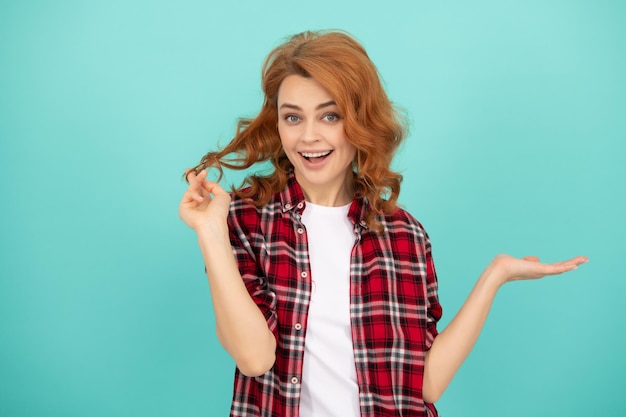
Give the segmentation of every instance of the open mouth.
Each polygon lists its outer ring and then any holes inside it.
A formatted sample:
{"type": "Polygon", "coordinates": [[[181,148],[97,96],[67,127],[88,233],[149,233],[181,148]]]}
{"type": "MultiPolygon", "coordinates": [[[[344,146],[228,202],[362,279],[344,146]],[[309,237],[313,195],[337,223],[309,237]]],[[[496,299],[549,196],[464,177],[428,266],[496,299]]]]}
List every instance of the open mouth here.
{"type": "Polygon", "coordinates": [[[303,157],[309,161],[319,161],[325,158],[332,153],[332,149],[328,151],[311,153],[313,152],[302,152],[300,153],[303,157]]]}

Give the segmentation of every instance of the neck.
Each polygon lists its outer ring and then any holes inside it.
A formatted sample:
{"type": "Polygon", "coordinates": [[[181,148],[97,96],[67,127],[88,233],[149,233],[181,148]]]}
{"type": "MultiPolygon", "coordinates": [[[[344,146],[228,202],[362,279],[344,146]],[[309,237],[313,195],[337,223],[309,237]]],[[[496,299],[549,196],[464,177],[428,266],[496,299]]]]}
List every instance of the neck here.
{"type": "Polygon", "coordinates": [[[350,170],[344,182],[334,185],[317,186],[313,184],[305,184],[299,181],[300,186],[305,197],[306,201],[310,202],[316,205],[334,207],[343,206],[349,204],[354,198],[354,191],[353,174],[350,170]]]}

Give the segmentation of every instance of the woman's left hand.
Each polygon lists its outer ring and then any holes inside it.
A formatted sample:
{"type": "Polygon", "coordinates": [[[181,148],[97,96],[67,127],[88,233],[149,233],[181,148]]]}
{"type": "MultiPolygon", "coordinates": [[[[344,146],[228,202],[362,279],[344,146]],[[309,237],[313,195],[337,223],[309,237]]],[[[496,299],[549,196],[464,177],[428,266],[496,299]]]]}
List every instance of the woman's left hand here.
{"type": "Polygon", "coordinates": [[[490,264],[488,268],[493,268],[496,270],[500,285],[510,281],[520,280],[537,279],[550,275],[555,275],[577,269],[578,265],[588,262],[588,258],[584,256],[578,256],[564,261],[552,263],[541,263],[538,257],[532,256],[527,256],[520,259],[507,255],[497,255],[490,264]]]}
{"type": "Polygon", "coordinates": [[[533,256],[518,258],[507,255],[497,255],[482,273],[469,296],[457,314],[442,332],[436,336],[431,348],[427,351],[424,372],[423,396],[426,401],[433,402],[438,400],[473,347],[480,333],[498,289],[503,284],[509,281],[535,279],[550,275],[555,275],[574,270],[580,265],[588,261],[588,257],[578,256],[564,261],[547,264],[541,263],[537,257],[533,256]]]}

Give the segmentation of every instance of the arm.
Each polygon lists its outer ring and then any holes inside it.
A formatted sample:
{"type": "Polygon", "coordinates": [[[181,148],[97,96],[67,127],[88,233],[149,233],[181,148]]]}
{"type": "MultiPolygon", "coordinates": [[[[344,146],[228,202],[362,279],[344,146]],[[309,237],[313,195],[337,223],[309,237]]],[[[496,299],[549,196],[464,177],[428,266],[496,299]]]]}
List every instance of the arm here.
{"type": "Polygon", "coordinates": [[[197,233],[199,246],[206,266],[216,320],[216,328],[219,341],[235,361],[239,369],[244,375],[253,376],[262,375],[273,366],[275,360],[276,338],[268,327],[265,317],[250,296],[242,278],[233,254],[229,238],[227,220],[230,201],[230,196],[217,184],[206,180],[206,170],[196,176],[193,172],[188,173],[189,187],[183,197],[179,209],[179,214],[182,220],[197,233]]]}
{"type": "Polygon", "coordinates": [[[527,257],[518,259],[505,255],[498,255],[481,274],[475,286],[459,311],[450,323],[435,339],[430,349],[426,353],[423,388],[423,397],[426,402],[436,402],[449,384],[454,375],[471,351],[482,329],[498,289],[506,282],[515,280],[536,279],[548,275],[560,274],[577,268],[577,266],[587,261],[586,257],[576,257],[566,261],[552,264],[543,264],[535,257],[527,257]]]}

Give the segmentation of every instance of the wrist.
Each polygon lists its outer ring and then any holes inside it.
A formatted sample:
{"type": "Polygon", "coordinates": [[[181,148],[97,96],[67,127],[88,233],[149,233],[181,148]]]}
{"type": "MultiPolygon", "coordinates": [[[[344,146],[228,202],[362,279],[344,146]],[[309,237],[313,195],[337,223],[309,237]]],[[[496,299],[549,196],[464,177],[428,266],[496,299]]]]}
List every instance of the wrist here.
{"type": "Polygon", "coordinates": [[[228,226],[226,222],[220,223],[212,223],[206,223],[202,225],[195,229],[196,233],[198,237],[199,241],[209,241],[213,243],[217,243],[225,241],[229,241],[229,231],[228,226]]]}
{"type": "Polygon", "coordinates": [[[505,272],[500,262],[498,262],[497,256],[485,269],[478,280],[483,282],[483,284],[495,292],[507,281],[505,272]]]}

